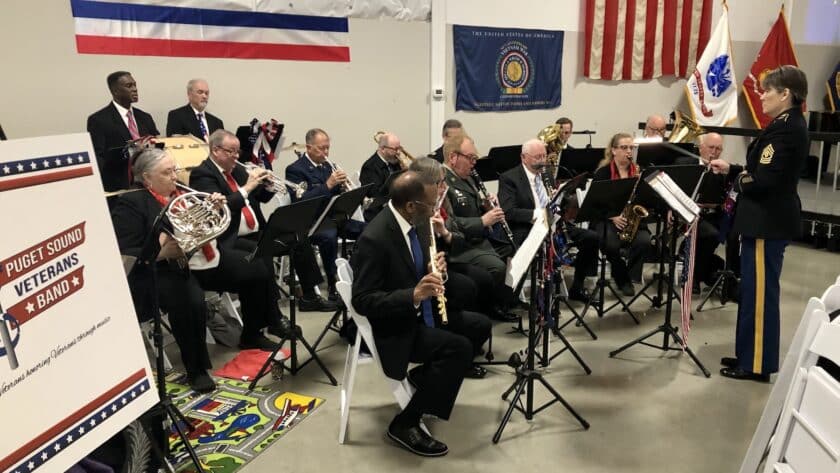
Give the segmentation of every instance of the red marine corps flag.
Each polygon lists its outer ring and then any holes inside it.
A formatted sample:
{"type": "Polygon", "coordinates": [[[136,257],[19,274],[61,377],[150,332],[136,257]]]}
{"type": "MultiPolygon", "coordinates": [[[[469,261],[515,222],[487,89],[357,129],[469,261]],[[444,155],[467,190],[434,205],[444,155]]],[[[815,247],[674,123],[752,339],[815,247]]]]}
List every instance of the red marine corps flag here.
{"type": "Polygon", "coordinates": [[[760,84],[765,75],[770,71],[782,65],[790,65],[799,66],[795,55],[783,11],[780,11],[779,15],[763,44],[743,84],[743,91],[757,128],[764,128],[772,119],[762,112],[760,96],[763,91],[760,84]]]}

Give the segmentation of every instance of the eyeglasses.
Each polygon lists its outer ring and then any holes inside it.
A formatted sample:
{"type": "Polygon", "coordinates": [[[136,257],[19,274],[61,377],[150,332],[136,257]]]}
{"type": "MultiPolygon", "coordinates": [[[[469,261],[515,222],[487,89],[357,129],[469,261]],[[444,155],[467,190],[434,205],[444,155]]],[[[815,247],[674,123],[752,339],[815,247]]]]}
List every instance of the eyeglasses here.
{"type": "Polygon", "coordinates": [[[421,201],[416,200],[412,201],[416,204],[421,205],[428,208],[435,208],[437,203],[433,204],[429,204],[421,201]]]}
{"type": "Polygon", "coordinates": [[[398,152],[400,149],[400,147],[384,146],[381,147],[384,149],[386,149],[394,152],[398,152]]]}
{"type": "Polygon", "coordinates": [[[479,156],[472,154],[474,155],[469,155],[456,151],[454,151],[455,154],[466,158],[473,162],[477,161],[479,158],[479,156]]]}
{"type": "Polygon", "coordinates": [[[330,150],[330,146],[328,145],[317,146],[315,145],[307,144],[306,146],[324,153],[328,152],[330,150]]]}
{"type": "Polygon", "coordinates": [[[238,156],[240,154],[240,150],[238,149],[233,149],[233,150],[219,146],[218,149],[220,149],[233,156],[234,155],[238,156]]]}
{"type": "Polygon", "coordinates": [[[667,127],[660,128],[656,128],[649,126],[647,126],[646,129],[652,132],[660,135],[665,133],[667,129],[667,127]]]}
{"type": "Polygon", "coordinates": [[[539,160],[543,159],[547,159],[547,154],[536,154],[524,153],[528,156],[539,160]]]}

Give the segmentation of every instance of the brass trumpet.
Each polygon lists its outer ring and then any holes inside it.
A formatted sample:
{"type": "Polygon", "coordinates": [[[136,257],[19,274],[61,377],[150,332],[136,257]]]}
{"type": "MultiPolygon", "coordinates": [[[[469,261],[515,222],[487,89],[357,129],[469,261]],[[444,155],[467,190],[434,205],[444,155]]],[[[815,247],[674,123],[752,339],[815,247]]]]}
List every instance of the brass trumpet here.
{"type": "Polygon", "coordinates": [[[296,198],[300,199],[307,190],[307,183],[303,181],[297,184],[282,178],[269,170],[250,162],[244,163],[237,161],[236,164],[240,165],[250,172],[251,170],[258,169],[269,171],[267,188],[270,192],[277,193],[284,195],[288,192],[286,186],[294,190],[296,198]]]}
{"type": "MultiPolygon", "coordinates": [[[[405,150],[401,145],[398,148],[397,158],[399,162],[402,169],[406,170],[415,159],[412,155],[405,150]]],[[[379,145],[380,138],[388,132],[382,131],[378,131],[373,135],[373,139],[376,144],[379,145]]]]}

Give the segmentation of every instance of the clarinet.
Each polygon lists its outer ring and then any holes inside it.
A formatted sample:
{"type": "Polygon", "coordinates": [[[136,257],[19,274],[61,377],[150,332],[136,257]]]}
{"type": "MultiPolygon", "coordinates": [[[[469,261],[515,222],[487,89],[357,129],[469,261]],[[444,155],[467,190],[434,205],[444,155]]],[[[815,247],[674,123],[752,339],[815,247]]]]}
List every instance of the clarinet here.
{"type": "MultiPolygon", "coordinates": [[[[489,194],[483,182],[475,169],[472,169],[470,174],[482,197],[485,200],[490,204],[493,209],[497,208],[497,204],[489,198],[489,194]]],[[[511,230],[505,219],[499,222],[499,223],[511,245],[516,249],[518,249],[511,230]]]]}

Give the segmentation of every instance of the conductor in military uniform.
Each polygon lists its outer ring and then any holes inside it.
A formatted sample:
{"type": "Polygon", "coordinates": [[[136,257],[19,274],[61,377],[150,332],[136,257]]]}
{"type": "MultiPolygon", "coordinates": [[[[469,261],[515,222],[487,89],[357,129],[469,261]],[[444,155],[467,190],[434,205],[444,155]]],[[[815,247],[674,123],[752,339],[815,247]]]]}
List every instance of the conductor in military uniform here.
{"type": "Polygon", "coordinates": [[[799,236],[801,203],[796,189],[802,164],[808,154],[809,142],[806,123],[801,109],[807,95],[807,78],[799,68],[785,65],[769,72],[761,82],[764,91],[760,96],[763,112],[774,119],[748,147],[745,167],[718,159],[710,163],[715,172],[726,173],[733,180],[738,196],[733,230],[741,236],[741,293],[736,332],[736,358],[726,357],[721,360],[721,375],[736,379],[745,379],[769,382],[770,374],[778,371],[780,314],[779,305],[780,278],[785,248],[790,240],[799,236]]]}

